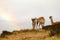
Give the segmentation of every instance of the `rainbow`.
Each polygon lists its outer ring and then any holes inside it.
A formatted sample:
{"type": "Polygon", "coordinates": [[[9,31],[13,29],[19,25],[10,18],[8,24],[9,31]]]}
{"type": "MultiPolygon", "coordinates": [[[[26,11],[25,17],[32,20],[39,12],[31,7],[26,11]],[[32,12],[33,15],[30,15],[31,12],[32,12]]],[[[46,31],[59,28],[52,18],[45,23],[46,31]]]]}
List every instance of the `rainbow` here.
{"type": "Polygon", "coordinates": [[[5,21],[12,27],[13,27],[14,30],[21,29],[18,27],[18,23],[14,22],[16,21],[14,18],[12,13],[8,13],[8,12],[0,8],[0,17],[1,19],[0,20],[4,20],[5,21]]]}

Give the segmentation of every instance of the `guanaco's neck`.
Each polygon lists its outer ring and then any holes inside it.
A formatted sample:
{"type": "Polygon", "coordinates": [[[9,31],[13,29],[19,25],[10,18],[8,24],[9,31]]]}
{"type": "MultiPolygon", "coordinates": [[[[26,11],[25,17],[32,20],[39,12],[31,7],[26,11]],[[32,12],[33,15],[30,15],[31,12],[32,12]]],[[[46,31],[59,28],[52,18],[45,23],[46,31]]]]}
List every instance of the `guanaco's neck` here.
{"type": "Polygon", "coordinates": [[[52,25],[54,23],[52,18],[50,18],[51,22],[52,25]]]}

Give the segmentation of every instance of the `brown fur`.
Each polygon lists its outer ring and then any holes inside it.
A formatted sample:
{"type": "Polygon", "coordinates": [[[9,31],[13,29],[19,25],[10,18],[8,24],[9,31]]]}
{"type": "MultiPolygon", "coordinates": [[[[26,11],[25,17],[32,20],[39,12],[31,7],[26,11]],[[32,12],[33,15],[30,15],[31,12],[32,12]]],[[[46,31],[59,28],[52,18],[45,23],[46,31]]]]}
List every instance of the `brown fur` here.
{"type": "Polygon", "coordinates": [[[37,20],[38,24],[39,22],[39,27],[41,25],[43,27],[45,23],[45,18],[44,17],[41,17],[37,18],[37,20]]]}
{"type": "Polygon", "coordinates": [[[32,19],[32,25],[34,30],[36,26],[37,27],[39,23],[39,28],[41,24],[42,28],[43,27],[45,23],[45,18],[43,17],[38,17],[40,18],[36,18],[32,19]]]}
{"type": "Polygon", "coordinates": [[[53,25],[60,24],[60,22],[53,22],[53,20],[52,16],[49,17],[51,21],[52,26],[53,25]]]}

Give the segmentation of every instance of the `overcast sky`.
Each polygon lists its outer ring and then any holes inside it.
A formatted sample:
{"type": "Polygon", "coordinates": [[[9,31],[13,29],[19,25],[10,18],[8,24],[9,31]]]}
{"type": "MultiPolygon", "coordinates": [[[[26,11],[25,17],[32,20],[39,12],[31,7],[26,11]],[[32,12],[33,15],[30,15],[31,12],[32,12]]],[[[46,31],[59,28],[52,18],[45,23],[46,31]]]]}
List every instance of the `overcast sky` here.
{"type": "MultiPolygon", "coordinates": [[[[30,26],[31,22],[31,18],[37,17],[44,16],[46,20],[46,24],[50,24],[49,20],[49,16],[51,16],[52,15],[54,19],[54,21],[59,21],[60,19],[60,0],[0,0],[0,21],[4,20],[2,21],[4,21],[3,24],[1,21],[0,25],[1,23],[4,25],[4,23],[9,26],[10,26],[10,24],[8,25],[9,22],[17,22],[18,23],[19,21],[19,24],[22,24],[27,26],[28,23],[30,26]],[[8,22],[8,23],[7,24],[7,22],[8,22]]],[[[16,25],[14,23],[11,23],[11,25],[13,24],[16,25]]],[[[1,26],[2,26],[3,25],[1,25],[1,26]]],[[[8,26],[8,28],[9,28],[9,27],[8,26]]]]}

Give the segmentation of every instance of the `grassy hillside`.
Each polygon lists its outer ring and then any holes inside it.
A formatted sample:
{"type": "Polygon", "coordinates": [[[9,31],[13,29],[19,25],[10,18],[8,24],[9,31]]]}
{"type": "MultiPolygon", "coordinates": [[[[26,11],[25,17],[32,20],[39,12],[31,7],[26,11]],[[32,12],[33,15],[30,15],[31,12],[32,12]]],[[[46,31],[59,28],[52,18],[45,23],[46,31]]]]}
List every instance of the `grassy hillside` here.
{"type": "Polygon", "coordinates": [[[50,26],[46,26],[42,29],[30,30],[26,29],[28,30],[23,30],[10,32],[4,31],[3,32],[0,37],[0,40],[60,40],[60,34],[59,33],[60,31],[56,31],[60,29],[57,27],[60,27],[60,26],[56,25],[48,25],[50,26]],[[57,36],[57,34],[58,34],[58,35],[57,36]],[[52,36],[51,37],[51,35],[52,35],[52,36]]]}

